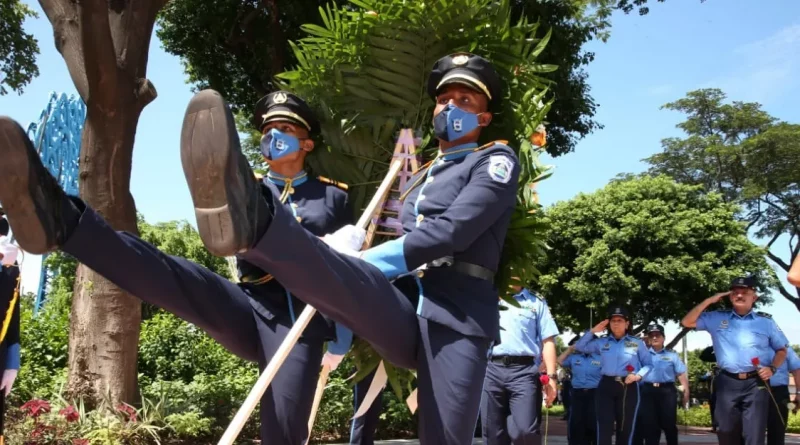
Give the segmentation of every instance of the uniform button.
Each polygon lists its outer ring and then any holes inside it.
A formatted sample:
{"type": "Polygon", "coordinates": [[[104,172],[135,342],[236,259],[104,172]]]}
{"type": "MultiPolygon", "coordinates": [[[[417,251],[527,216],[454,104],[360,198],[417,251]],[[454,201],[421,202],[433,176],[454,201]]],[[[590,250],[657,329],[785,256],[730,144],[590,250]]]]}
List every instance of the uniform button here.
{"type": "Polygon", "coordinates": [[[432,183],[434,179],[434,176],[433,178],[432,176],[427,178],[426,183],[432,183]]]}
{"type": "Polygon", "coordinates": [[[419,214],[416,219],[417,222],[419,223],[423,221],[424,219],[424,215],[420,214],[419,214]]]}
{"type": "Polygon", "coordinates": [[[297,222],[301,222],[302,220],[303,219],[299,216],[296,217],[297,222]]]}
{"type": "Polygon", "coordinates": [[[294,194],[295,190],[293,187],[290,187],[288,191],[289,194],[292,195],[294,194]]]}

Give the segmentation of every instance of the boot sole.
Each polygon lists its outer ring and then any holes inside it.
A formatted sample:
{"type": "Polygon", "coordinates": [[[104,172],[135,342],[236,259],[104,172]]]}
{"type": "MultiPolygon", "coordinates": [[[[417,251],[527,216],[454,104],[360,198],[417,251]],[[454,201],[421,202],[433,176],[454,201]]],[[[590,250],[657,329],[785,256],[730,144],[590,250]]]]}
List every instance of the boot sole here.
{"type": "Polygon", "coordinates": [[[32,254],[42,254],[52,251],[56,246],[55,234],[52,227],[48,228],[46,223],[53,220],[45,206],[45,194],[39,176],[43,174],[49,175],[40,162],[32,161],[31,156],[39,158],[29,138],[21,126],[11,119],[3,116],[0,120],[0,178],[0,201],[5,211],[15,239],[23,250],[32,254]]]}
{"type": "Polygon", "coordinates": [[[193,201],[199,234],[207,249],[216,256],[231,256],[247,247],[247,239],[249,219],[246,208],[246,186],[239,172],[238,159],[238,138],[233,117],[220,94],[212,90],[204,90],[194,96],[188,105],[183,124],[181,138],[181,161],[193,201]]]}

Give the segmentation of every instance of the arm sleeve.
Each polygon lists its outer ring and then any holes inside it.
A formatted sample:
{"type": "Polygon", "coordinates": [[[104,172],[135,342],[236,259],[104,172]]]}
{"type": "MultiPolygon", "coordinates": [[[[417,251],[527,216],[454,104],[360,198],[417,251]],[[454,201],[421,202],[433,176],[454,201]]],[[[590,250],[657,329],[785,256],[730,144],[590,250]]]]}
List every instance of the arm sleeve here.
{"type": "Polygon", "coordinates": [[[675,370],[676,374],[683,374],[687,372],[687,367],[677,354],[676,353],[675,360],[675,364],[674,362],[675,370]]]}
{"type": "Polygon", "coordinates": [[[776,351],[783,349],[789,349],[789,344],[788,340],[784,334],[779,328],[777,324],[774,320],[770,319],[769,335],[770,343],[771,347],[776,351]]]}
{"type": "Polygon", "coordinates": [[[579,341],[575,343],[575,350],[588,354],[599,353],[600,351],[599,341],[594,340],[594,334],[589,330],[579,341]]]}
{"type": "Polygon", "coordinates": [[[468,182],[451,205],[438,217],[423,220],[413,231],[399,238],[382,244],[365,252],[362,258],[380,269],[386,276],[391,278],[408,272],[435,259],[450,256],[467,248],[508,210],[516,205],[516,193],[518,185],[519,167],[512,154],[501,152],[489,153],[472,167],[468,182]]]}
{"type": "Polygon", "coordinates": [[[698,317],[695,330],[700,331],[707,331],[709,325],[713,325],[713,321],[715,313],[711,312],[704,312],[698,317]]]}
{"type": "Polygon", "coordinates": [[[788,365],[788,371],[792,372],[800,369],[800,358],[790,346],[787,350],[787,356],[785,361],[788,365]]]}
{"type": "Polygon", "coordinates": [[[639,360],[642,365],[641,369],[636,374],[643,377],[651,370],[652,366],[652,357],[645,345],[643,341],[638,341],[638,350],[637,352],[639,360]]]}
{"type": "Polygon", "coordinates": [[[539,338],[542,340],[559,335],[559,331],[550,311],[549,306],[546,302],[542,301],[541,306],[542,306],[542,310],[539,316],[538,326],[539,332],[539,338]]]}

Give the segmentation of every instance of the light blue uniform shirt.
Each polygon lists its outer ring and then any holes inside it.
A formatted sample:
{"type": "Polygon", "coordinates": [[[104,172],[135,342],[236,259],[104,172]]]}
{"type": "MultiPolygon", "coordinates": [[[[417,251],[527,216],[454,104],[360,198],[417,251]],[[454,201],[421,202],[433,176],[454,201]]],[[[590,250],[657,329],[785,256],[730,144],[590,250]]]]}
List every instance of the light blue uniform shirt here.
{"type": "Polygon", "coordinates": [[[680,358],[679,354],[673,351],[663,349],[658,353],[651,347],[649,351],[652,357],[653,365],[652,369],[643,379],[644,382],[651,383],[674,383],[678,375],[686,373],[687,369],[685,365],[680,358]]]}
{"type": "Polygon", "coordinates": [[[598,387],[600,380],[602,376],[601,372],[602,366],[600,354],[590,354],[572,353],[563,360],[562,367],[571,369],[571,373],[572,377],[571,381],[573,388],[580,389],[594,389],[598,387]]]}
{"type": "Polygon", "coordinates": [[[639,338],[627,335],[618,340],[611,335],[601,338],[595,338],[593,333],[589,330],[575,345],[575,349],[583,353],[590,354],[599,353],[601,357],[602,368],[601,372],[603,376],[624,377],[628,375],[627,367],[632,365],[634,374],[645,376],[650,370],[652,366],[652,358],[643,341],[639,338]]]}
{"type": "MultiPolygon", "coordinates": [[[[792,348],[787,348],[787,354],[786,358],[780,367],[778,367],[775,373],[769,382],[771,386],[788,386],[789,382],[789,373],[800,369],[800,359],[792,348]]],[[[800,384],[800,381],[795,383],[800,384]]]]}
{"type": "Polygon", "coordinates": [[[559,331],[556,325],[546,302],[526,289],[514,296],[522,307],[518,308],[500,302],[500,306],[508,309],[500,309],[500,331],[501,343],[492,349],[492,356],[526,356],[535,357],[537,367],[541,362],[542,340],[559,335],[559,331]]]}
{"type": "Polygon", "coordinates": [[[711,336],[713,346],[718,364],[721,369],[731,373],[743,373],[757,370],[752,361],[756,356],[762,366],[770,365],[775,352],[789,346],[788,340],[771,318],[761,316],[752,311],[742,317],[730,310],[703,312],[698,319],[696,329],[700,331],[708,331],[711,336]]]}

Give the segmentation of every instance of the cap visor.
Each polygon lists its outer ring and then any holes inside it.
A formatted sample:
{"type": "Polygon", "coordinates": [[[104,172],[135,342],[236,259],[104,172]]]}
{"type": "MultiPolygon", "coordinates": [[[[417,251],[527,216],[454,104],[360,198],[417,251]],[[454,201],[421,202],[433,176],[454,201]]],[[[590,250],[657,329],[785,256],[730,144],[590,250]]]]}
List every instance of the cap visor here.
{"type": "Polygon", "coordinates": [[[461,68],[459,69],[454,69],[447,73],[437,86],[436,90],[438,95],[439,92],[445,85],[456,84],[464,85],[478,92],[486,95],[491,100],[492,98],[488,88],[474,73],[466,69],[461,68]]]}

